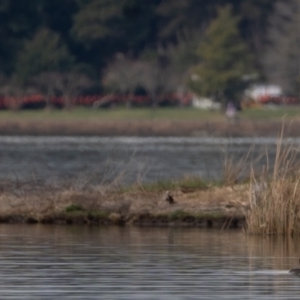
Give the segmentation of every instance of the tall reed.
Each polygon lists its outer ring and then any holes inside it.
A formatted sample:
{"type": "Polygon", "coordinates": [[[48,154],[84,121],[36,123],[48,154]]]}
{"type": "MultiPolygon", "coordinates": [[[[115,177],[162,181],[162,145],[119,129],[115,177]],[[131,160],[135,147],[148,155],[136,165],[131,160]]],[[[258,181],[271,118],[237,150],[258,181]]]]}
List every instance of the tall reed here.
{"type": "Polygon", "coordinates": [[[292,145],[283,144],[283,134],[281,133],[277,143],[275,159],[273,166],[269,166],[268,162],[266,167],[268,175],[257,177],[252,173],[250,184],[250,207],[246,213],[246,232],[249,234],[274,235],[300,235],[299,211],[300,207],[300,164],[297,158],[298,149],[292,145]]]}

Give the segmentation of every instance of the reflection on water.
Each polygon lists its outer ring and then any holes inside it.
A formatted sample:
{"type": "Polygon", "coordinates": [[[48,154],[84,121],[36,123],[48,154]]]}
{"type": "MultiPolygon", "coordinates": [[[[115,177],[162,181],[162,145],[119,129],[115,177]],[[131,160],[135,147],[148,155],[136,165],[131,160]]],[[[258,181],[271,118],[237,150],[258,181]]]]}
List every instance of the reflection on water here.
{"type": "Polygon", "coordinates": [[[238,231],[208,231],[196,229],[120,228],[43,226],[0,225],[1,244],[0,249],[0,291],[1,299],[150,299],[299,299],[300,278],[288,274],[288,269],[297,264],[300,247],[299,241],[279,238],[274,239],[247,237],[238,231]]]}
{"type": "MultiPolygon", "coordinates": [[[[220,179],[226,154],[238,158],[246,155],[252,149],[252,157],[256,159],[261,152],[265,153],[266,146],[269,154],[268,161],[272,164],[276,147],[276,138],[242,138],[168,137],[157,138],[119,137],[106,138],[102,137],[0,137],[0,178],[22,179],[27,180],[32,178],[46,180],[53,182],[76,177],[92,178],[99,182],[106,182],[122,174],[125,183],[141,180],[147,182],[161,179],[180,178],[186,175],[194,175],[212,179],[220,179]]],[[[285,139],[284,143],[292,143],[296,146],[300,146],[300,139],[285,139]]]]}

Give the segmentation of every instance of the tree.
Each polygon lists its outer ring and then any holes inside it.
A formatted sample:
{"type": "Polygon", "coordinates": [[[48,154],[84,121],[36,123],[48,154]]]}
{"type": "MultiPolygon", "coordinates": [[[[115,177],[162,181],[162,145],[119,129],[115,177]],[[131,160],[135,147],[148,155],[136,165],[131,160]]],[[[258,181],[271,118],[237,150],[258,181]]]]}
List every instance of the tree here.
{"type": "MultiPolygon", "coordinates": [[[[176,0],[64,0],[32,0],[28,1],[20,0],[0,0],[0,37],[2,41],[0,48],[0,70],[9,76],[22,72],[18,56],[23,56],[29,42],[33,41],[37,32],[42,28],[46,28],[51,32],[59,36],[60,42],[76,60],[76,62],[88,64],[97,77],[119,51],[136,60],[145,51],[155,51],[158,46],[167,47],[171,44],[178,44],[178,38],[187,32],[199,32],[204,31],[209,23],[216,15],[218,6],[222,5],[231,4],[235,15],[239,15],[241,19],[239,26],[241,36],[247,43],[257,59],[261,57],[267,21],[275,3],[288,3],[292,0],[281,1],[269,0],[176,0]]],[[[37,64],[33,59],[29,59],[33,67],[37,64]]],[[[34,53],[34,46],[29,52],[34,53]]],[[[42,55],[36,52],[38,58],[42,55]]],[[[53,70],[42,70],[47,72],[53,70]]]]}
{"type": "Polygon", "coordinates": [[[181,35],[191,31],[199,30],[204,27],[214,12],[212,9],[216,4],[214,0],[203,2],[205,1],[193,0],[183,0],[179,1],[169,0],[162,0],[160,4],[157,9],[157,15],[161,17],[159,32],[159,38],[163,41],[168,40],[177,41],[178,34],[181,35]]]}
{"type": "Polygon", "coordinates": [[[32,82],[45,97],[46,107],[47,109],[51,109],[52,107],[51,101],[51,97],[55,95],[57,82],[57,78],[58,74],[55,72],[43,72],[32,78],[32,82]]]}
{"type": "Polygon", "coordinates": [[[64,106],[66,110],[70,110],[72,107],[74,98],[77,97],[81,90],[82,90],[91,86],[91,81],[86,75],[76,72],[66,72],[62,73],[57,73],[54,79],[55,79],[55,87],[57,91],[61,93],[64,100],[64,106]]]}
{"type": "Polygon", "coordinates": [[[246,45],[241,39],[239,34],[238,25],[240,19],[232,14],[232,9],[230,5],[219,9],[217,18],[212,21],[206,32],[205,39],[200,45],[198,54],[202,62],[192,70],[191,78],[188,82],[189,87],[195,92],[201,96],[212,97],[218,101],[221,101],[224,105],[230,101],[234,102],[238,100],[237,96],[245,87],[246,82],[241,78],[249,71],[251,60],[246,45]]]}
{"type": "Polygon", "coordinates": [[[152,103],[152,107],[156,107],[158,104],[159,97],[163,97],[165,94],[170,93],[175,91],[178,86],[178,78],[177,74],[173,72],[171,67],[167,64],[168,65],[163,65],[158,58],[151,60],[145,60],[147,59],[140,60],[140,70],[139,75],[140,84],[146,91],[151,97],[152,103]]]}
{"type": "Polygon", "coordinates": [[[276,4],[274,12],[270,18],[267,38],[268,44],[265,50],[264,59],[265,73],[269,82],[279,84],[285,93],[294,95],[299,93],[300,89],[300,2],[297,0],[287,0],[285,1],[280,1],[276,4]]]}
{"type": "Polygon", "coordinates": [[[80,11],[75,16],[72,31],[79,42],[84,43],[86,49],[93,49],[92,53],[95,61],[101,58],[106,61],[112,58],[117,52],[127,53],[129,52],[135,56],[142,52],[146,46],[152,46],[155,42],[157,26],[156,25],[156,13],[155,8],[160,0],[149,0],[145,1],[135,0],[91,0],[81,2],[80,11]]]}
{"type": "Polygon", "coordinates": [[[58,34],[48,29],[44,28],[37,32],[33,39],[29,40],[25,43],[23,51],[19,55],[17,67],[17,74],[19,75],[20,79],[25,80],[42,72],[63,71],[69,70],[74,62],[74,58],[70,54],[66,46],[58,34]]]}
{"type": "Polygon", "coordinates": [[[132,97],[136,89],[140,84],[140,65],[138,61],[126,58],[122,55],[123,56],[119,56],[110,64],[108,66],[104,72],[103,81],[103,85],[109,89],[115,92],[119,92],[123,94],[128,94],[127,101],[127,107],[131,106],[132,97]]]}
{"type": "Polygon", "coordinates": [[[253,51],[257,56],[257,60],[258,64],[261,64],[261,54],[264,49],[265,38],[268,22],[269,15],[271,14],[277,1],[271,0],[241,0],[239,5],[238,12],[241,18],[240,27],[242,31],[242,35],[247,41],[253,51]]]}
{"type": "Polygon", "coordinates": [[[164,51],[164,54],[168,62],[168,67],[170,70],[174,82],[174,88],[173,92],[177,92],[182,93],[186,92],[186,81],[188,74],[190,68],[200,62],[198,57],[196,49],[203,37],[203,33],[198,31],[190,33],[186,34],[178,35],[176,43],[172,43],[168,45],[164,51]]]}
{"type": "Polygon", "coordinates": [[[73,16],[77,13],[79,9],[78,4],[78,0],[63,0],[65,1],[57,0],[33,0],[37,1],[36,8],[37,12],[36,13],[39,18],[39,27],[45,27],[58,33],[59,35],[64,37],[65,42],[68,42],[70,39],[70,30],[73,24],[73,16]]]}
{"type": "Polygon", "coordinates": [[[21,82],[20,82],[16,76],[13,76],[9,78],[2,75],[1,74],[0,80],[1,86],[0,90],[0,94],[4,96],[5,98],[5,106],[10,109],[14,110],[18,110],[22,107],[23,103],[23,97],[27,95],[29,95],[35,93],[35,91],[32,87],[25,85],[21,82]]]}
{"type": "Polygon", "coordinates": [[[39,0],[33,0],[26,3],[22,0],[0,0],[0,37],[1,41],[0,48],[0,67],[2,71],[9,75],[14,71],[16,60],[19,50],[22,46],[24,39],[29,38],[39,22],[39,18],[36,9],[39,0]]]}
{"type": "Polygon", "coordinates": [[[180,46],[169,47],[167,50],[160,49],[160,53],[152,52],[145,53],[139,59],[130,59],[126,58],[122,55],[119,55],[107,68],[104,73],[103,80],[103,85],[115,92],[119,92],[123,94],[128,94],[128,99],[127,106],[131,105],[132,96],[137,88],[142,88],[151,96],[152,102],[152,106],[157,106],[159,97],[163,97],[167,93],[172,92],[176,92],[182,83],[184,74],[187,69],[187,65],[191,59],[186,57],[185,52],[180,46]]]}
{"type": "Polygon", "coordinates": [[[177,41],[177,39],[182,33],[199,31],[200,32],[206,29],[208,24],[216,17],[218,7],[230,4],[232,6],[234,14],[240,16],[240,21],[238,25],[241,35],[248,45],[250,49],[255,55],[255,59],[254,63],[261,69],[261,54],[263,50],[265,39],[266,28],[268,17],[273,10],[274,4],[278,1],[270,0],[212,0],[208,1],[190,0],[182,0],[178,1],[170,0],[162,0],[157,10],[159,24],[158,37],[160,43],[165,43],[171,41],[177,41]]]}

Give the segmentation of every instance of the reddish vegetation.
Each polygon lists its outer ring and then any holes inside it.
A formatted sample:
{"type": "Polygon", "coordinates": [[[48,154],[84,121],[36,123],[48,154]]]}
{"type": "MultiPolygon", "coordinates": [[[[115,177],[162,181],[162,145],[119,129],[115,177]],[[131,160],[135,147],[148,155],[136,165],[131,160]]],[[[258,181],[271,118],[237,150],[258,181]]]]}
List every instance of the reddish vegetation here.
{"type": "Polygon", "coordinates": [[[274,96],[266,95],[259,98],[259,102],[262,104],[299,104],[300,102],[298,97],[294,97],[278,96],[274,96]]]}
{"type": "MultiPolygon", "coordinates": [[[[80,96],[72,99],[72,104],[74,105],[91,106],[96,105],[100,107],[103,106],[103,107],[119,105],[123,105],[129,102],[133,105],[138,106],[149,106],[152,104],[152,100],[150,96],[146,95],[134,95],[130,97],[125,95],[89,95],[87,96],[80,96]]],[[[29,95],[21,97],[0,97],[0,109],[14,108],[31,107],[41,107],[46,105],[46,98],[42,95],[37,94],[35,95],[29,95]]],[[[157,104],[164,105],[187,105],[191,104],[191,95],[187,95],[181,96],[174,94],[168,94],[157,98],[157,104]]],[[[54,96],[50,98],[50,102],[53,106],[60,107],[64,107],[64,101],[63,97],[58,96],[54,96]]]]}

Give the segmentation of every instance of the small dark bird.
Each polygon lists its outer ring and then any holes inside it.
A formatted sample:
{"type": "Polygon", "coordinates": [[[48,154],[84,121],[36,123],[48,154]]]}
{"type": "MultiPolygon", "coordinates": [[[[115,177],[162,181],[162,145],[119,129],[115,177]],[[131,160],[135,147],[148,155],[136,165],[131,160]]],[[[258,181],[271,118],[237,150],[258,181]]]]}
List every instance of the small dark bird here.
{"type": "MultiPolygon", "coordinates": [[[[292,269],[288,272],[295,275],[300,276],[300,268],[294,268],[296,269],[292,269]]],[[[299,258],[299,262],[300,264],[300,260],[299,258]]]]}
{"type": "Polygon", "coordinates": [[[175,202],[174,198],[173,197],[170,192],[171,191],[167,191],[164,200],[165,198],[165,202],[166,201],[170,204],[174,204],[175,202]]]}

